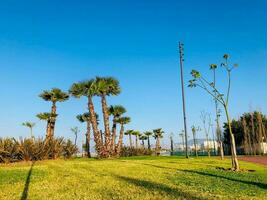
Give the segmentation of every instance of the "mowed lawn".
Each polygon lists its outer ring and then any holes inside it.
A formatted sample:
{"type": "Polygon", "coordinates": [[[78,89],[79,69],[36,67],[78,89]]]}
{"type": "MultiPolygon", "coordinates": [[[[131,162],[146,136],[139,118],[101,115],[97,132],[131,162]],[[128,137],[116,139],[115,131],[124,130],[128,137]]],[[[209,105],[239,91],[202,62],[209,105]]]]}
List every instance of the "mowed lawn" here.
{"type": "Polygon", "coordinates": [[[215,199],[267,199],[267,167],[245,162],[240,162],[243,172],[231,172],[220,168],[230,168],[230,159],[222,161],[217,158],[196,158],[187,159],[176,157],[135,157],[110,160],[98,160],[85,158],[69,160],[51,160],[32,163],[20,163],[5,165],[0,165],[0,200],[9,199],[36,199],[40,200],[51,199],[60,199],[64,200],[73,199],[124,199],[215,199]],[[252,172],[247,170],[256,170],[252,172]]]}

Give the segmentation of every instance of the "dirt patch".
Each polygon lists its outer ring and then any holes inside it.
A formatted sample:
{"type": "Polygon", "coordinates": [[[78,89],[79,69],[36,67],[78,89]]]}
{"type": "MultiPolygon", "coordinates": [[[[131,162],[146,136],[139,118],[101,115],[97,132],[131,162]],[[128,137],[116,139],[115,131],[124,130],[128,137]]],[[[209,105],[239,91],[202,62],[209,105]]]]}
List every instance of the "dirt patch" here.
{"type": "Polygon", "coordinates": [[[241,156],[237,159],[241,160],[260,164],[267,166],[267,156],[241,156]]]}

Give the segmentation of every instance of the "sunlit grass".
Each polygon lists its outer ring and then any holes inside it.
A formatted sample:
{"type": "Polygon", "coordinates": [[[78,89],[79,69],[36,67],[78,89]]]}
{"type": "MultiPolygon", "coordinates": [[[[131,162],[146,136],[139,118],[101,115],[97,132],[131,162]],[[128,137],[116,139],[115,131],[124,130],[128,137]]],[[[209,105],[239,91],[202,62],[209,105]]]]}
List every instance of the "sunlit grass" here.
{"type": "Polygon", "coordinates": [[[230,160],[222,161],[216,158],[210,159],[206,158],[188,159],[173,157],[136,157],[134,158],[123,158],[115,160],[78,159],[70,160],[55,160],[43,161],[34,163],[31,175],[27,183],[27,177],[31,167],[31,163],[20,163],[0,166],[0,199],[20,199],[23,195],[29,199],[61,199],[65,200],[72,199],[215,199],[219,198],[226,199],[267,199],[267,168],[263,166],[257,165],[251,163],[241,162],[241,168],[247,171],[241,172],[232,172],[219,169],[217,167],[230,168],[230,160]],[[257,170],[254,172],[248,172],[247,170],[257,170]]]}

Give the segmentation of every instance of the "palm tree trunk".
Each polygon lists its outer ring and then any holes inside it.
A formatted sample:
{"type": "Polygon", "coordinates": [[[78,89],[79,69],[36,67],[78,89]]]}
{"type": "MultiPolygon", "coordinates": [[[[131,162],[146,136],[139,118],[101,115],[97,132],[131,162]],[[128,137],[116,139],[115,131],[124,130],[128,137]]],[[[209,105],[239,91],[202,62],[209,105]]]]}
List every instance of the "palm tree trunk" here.
{"type": "Polygon", "coordinates": [[[129,134],[129,140],[131,149],[133,147],[131,134],[129,134]]]}
{"type": "Polygon", "coordinates": [[[91,158],[90,147],[90,134],[91,130],[90,129],[90,121],[87,121],[87,126],[86,141],[86,145],[87,157],[90,158],[91,158]]]}
{"type": "Polygon", "coordinates": [[[138,136],[136,134],[136,138],[135,142],[136,150],[138,147],[138,136]]]}
{"type": "Polygon", "coordinates": [[[148,134],[148,148],[150,151],[151,147],[150,142],[150,138],[148,134]]]}
{"type": "Polygon", "coordinates": [[[157,137],[156,142],[156,155],[159,156],[160,154],[160,144],[159,137],[157,137]]]}
{"type": "Polygon", "coordinates": [[[231,151],[232,155],[231,154],[232,162],[232,169],[236,171],[239,171],[239,163],[237,159],[236,147],[235,140],[232,130],[230,117],[229,115],[227,106],[224,106],[225,111],[227,119],[228,125],[230,136],[231,151]]]}
{"type": "Polygon", "coordinates": [[[100,138],[100,133],[98,129],[97,122],[95,114],[94,107],[92,99],[92,97],[88,97],[88,109],[91,117],[90,118],[93,130],[94,135],[95,147],[96,151],[98,155],[98,156],[103,157],[105,152],[103,150],[100,138]]]}
{"type": "Polygon", "coordinates": [[[111,148],[111,149],[114,153],[115,149],[116,143],[115,144],[116,140],[115,142],[116,138],[116,122],[115,118],[113,118],[112,133],[111,148]]]}
{"type": "Polygon", "coordinates": [[[52,114],[50,121],[50,127],[48,136],[51,137],[55,136],[54,135],[55,127],[56,119],[55,115],[56,117],[56,102],[52,102],[51,114],[52,114]]]}
{"type": "Polygon", "coordinates": [[[106,97],[104,93],[101,97],[102,109],[104,122],[105,136],[105,147],[108,154],[110,154],[110,137],[109,120],[109,116],[107,106],[106,97]]]}
{"type": "Polygon", "coordinates": [[[197,149],[196,144],[195,132],[194,134],[193,132],[193,138],[195,151],[195,156],[198,157],[197,149]]]}
{"type": "Polygon", "coordinates": [[[121,126],[119,138],[116,148],[116,150],[115,150],[117,155],[119,156],[121,151],[123,141],[124,131],[124,126],[122,123],[121,126]]]}

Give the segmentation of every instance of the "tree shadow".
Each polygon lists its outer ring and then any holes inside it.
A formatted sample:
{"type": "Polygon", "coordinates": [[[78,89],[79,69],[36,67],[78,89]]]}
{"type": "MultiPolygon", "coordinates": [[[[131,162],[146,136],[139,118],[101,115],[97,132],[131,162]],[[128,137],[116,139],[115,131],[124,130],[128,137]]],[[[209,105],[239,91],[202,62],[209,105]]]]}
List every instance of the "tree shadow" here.
{"type": "Polygon", "coordinates": [[[246,184],[255,186],[259,187],[263,189],[267,189],[267,184],[259,182],[249,181],[237,179],[231,178],[233,177],[228,177],[220,175],[209,173],[201,171],[187,170],[177,170],[179,171],[191,173],[194,173],[200,175],[213,177],[218,178],[224,179],[232,181],[246,184]]]}
{"type": "Polygon", "coordinates": [[[24,185],[24,189],[20,200],[27,200],[29,188],[31,176],[32,174],[32,172],[35,162],[32,162],[30,169],[28,172],[26,180],[24,185]]]}
{"type": "Polygon", "coordinates": [[[129,177],[122,176],[116,175],[112,175],[116,178],[127,182],[131,184],[135,185],[139,187],[142,187],[148,190],[155,190],[175,197],[175,199],[178,197],[182,197],[186,199],[194,199],[199,200],[203,200],[206,198],[199,197],[189,193],[170,187],[164,184],[154,182],[150,181],[137,179],[129,177]]]}

